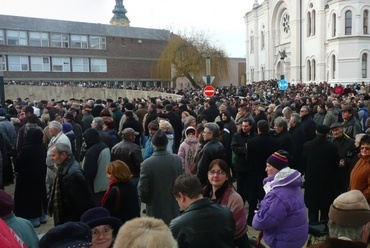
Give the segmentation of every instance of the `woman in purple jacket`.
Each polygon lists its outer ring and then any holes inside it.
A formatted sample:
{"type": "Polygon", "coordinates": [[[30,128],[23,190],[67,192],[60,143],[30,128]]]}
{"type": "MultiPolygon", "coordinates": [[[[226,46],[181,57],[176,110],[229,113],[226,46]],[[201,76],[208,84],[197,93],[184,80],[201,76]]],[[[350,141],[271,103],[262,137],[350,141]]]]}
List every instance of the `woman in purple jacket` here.
{"type": "Polygon", "coordinates": [[[301,187],[302,183],[301,173],[288,167],[288,161],[289,153],[283,150],[279,150],[273,154],[267,159],[266,166],[266,170],[268,177],[263,180],[263,185],[266,194],[260,205],[259,209],[253,219],[253,227],[257,230],[264,230],[264,241],[272,248],[294,248],[303,247],[308,237],[308,223],[307,212],[301,187]]]}

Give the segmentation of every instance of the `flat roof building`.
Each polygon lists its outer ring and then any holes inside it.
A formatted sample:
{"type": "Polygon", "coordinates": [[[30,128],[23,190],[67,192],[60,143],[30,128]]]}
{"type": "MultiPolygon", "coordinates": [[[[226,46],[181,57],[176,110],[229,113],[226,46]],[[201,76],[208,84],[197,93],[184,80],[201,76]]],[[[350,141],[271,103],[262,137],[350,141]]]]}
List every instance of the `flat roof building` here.
{"type": "Polygon", "coordinates": [[[125,86],[133,85],[152,86],[160,86],[162,79],[156,77],[156,65],[161,53],[169,41],[171,33],[167,30],[152,29],[112,25],[45,19],[14,16],[0,15],[0,68],[4,73],[4,82],[11,81],[27,83],[42,83],[65,82],[77,84],[101,84],[125,86]]]}

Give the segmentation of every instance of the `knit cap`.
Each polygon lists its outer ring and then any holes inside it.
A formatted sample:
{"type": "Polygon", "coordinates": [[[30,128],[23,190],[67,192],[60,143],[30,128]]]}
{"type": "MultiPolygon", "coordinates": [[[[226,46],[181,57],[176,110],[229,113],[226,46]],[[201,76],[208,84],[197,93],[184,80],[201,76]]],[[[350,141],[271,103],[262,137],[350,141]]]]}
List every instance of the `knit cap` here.
{"type": "Polygon", "coordinates": [[[334,200],[330,207],[329,214],[329,219],[338,225],[348,227],[357,227],[362,226],[369,222],[370,222],[370,208],[368,203],[361,191],[357,190],[351,190],[340,195],[334,200]]]}
{"type": "Polygon", "coordinates": [[[280,170],[284,168],[289,166],[288,159],[289,154],[287,151],[283,150],[278,150],[278,151],[274,153],[268,158],[266,162],[278,170],[280,170]]]}

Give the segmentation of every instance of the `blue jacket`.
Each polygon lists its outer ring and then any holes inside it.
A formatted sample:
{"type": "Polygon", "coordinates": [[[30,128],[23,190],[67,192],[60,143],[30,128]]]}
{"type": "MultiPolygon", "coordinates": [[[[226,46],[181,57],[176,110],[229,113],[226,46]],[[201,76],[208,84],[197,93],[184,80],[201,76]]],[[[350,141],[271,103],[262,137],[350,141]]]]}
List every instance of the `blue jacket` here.
{"type": "Polygon", "coordinates": [[[286,167],[270,177],[265,178],[264,182],[264,187],[266,194],[264,198],[261,202],[260,208],[254,217],[252,225],[257,230],[264,230],[264,240],[270,247],[277,248],[293,248],[302,247],[305,243],[308,237],[308,223],[307,212],[301,187],[302,183],[302,179],[299,172],[288,167],[286,167]]]}

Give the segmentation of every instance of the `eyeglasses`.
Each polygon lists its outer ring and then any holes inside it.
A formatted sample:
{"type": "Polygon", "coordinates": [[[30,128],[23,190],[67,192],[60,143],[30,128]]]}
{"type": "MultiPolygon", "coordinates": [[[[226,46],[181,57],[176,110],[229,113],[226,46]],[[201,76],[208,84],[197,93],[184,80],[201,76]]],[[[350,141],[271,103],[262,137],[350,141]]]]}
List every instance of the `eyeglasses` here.
{"type": "Polygon", "coordinates": [[[96,229],[98,228],[93,228],[92,231],[92,235],[93,237],[97,237],[101,235],[105,236],[106,237],[112,235],[112,231],[114,230],[108,227],[103,228],[102,230],[96,229]]]}
{"type": "Polygon", "coordinates": [[[362,150],[369,151],[370,149],[370,147],[361,147],[360,149],[362,150]]]}
{"type": "Polygon", "coordinates": [[[212,171],[208,171],[208,175],[216,175],[214,174],[218,175],[222,175],[226,174],[224,171],[220,170],[214,171],[216,170],[210,170],[212,171]]]}

